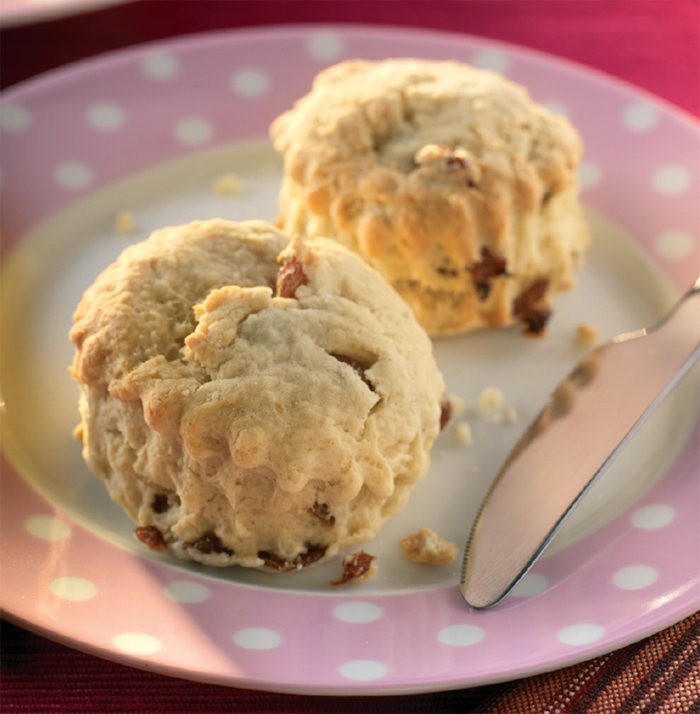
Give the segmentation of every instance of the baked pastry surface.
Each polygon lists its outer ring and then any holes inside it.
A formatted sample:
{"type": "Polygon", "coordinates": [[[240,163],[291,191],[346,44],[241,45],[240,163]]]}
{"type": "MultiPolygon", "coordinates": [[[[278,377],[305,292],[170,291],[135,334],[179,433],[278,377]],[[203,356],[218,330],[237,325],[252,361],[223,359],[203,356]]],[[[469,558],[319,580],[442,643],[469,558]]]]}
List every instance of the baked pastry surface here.
{"type": "Polygon", "coordinates": [[[454,62],[397,59],[375,62],[354,59],[329,68],[317,75],[310,92],[274,121],[270,131],[275,147],[284,156],[284,176],[280,199],[279,225],[289,233],[330,236],[360,254],[398,290],[429,334],[438,335],[521,322],[525,333],[542,333],[551,309],[550,295],[573,286],[573,273],[589,240],[579,201],[576,171],[582,151],[581,140],[569,121],[532,102],[523,88],[493,73],[454,62]]]}
{"type": "Polygon", "coordinates": [[[137,536],[151,547],[208,564],[294,569],[319,561],[375,535],[384,521],[404,504],[414,483],[428,469],[430,448],[438,432],[444,384],[433,357],[431,343],[405,303],[372,268],[333,240],[292,240],[267,223],[213,220],[158,230],[147,240],[132,246],[98,276],[77,307],[70,336],[76,350],[71,372],[80,386],[80,424],[76,430],[88,465],[104,482],[111,495],[138,524],[137,536]]]}

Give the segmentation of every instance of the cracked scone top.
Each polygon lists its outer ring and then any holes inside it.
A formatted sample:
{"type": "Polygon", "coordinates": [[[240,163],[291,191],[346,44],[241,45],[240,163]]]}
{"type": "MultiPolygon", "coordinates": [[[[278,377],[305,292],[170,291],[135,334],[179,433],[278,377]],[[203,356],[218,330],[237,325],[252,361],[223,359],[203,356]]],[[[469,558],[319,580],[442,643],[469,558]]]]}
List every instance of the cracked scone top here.
{"type": "Polygon", "coordinates": [[[523,88],[493,73],[454,62],[396,59],[377,62],[353,60],[332,67],[318,74],[310,92],[271,124],[271,137],[284,158],[284,176],[280,199],[279,226],[294,233],[329,235],[360,254],[392,284],[413,309],[421,324],[433,335],[456,333],[482,326],[501,326],[520,321],[526,333],[542,333],[550,313],[550,294],[573,286],[573,273],[589,240],[579,203],[576,171],[582,149],[579,137],[568,121],[533,103],[523,88]]]}
{"type": "Polygon", "coordinates": [[[373,536],[387,517],[403,506],[415,481],[427,470],[430,448],[438,432],[444,384],[433,358],[431,344],[406,305],[375,271],[333,240],[291,241],[267,223],[214,220],[158,230],[148,240],[130,247],[95,280],[76,309],[70,337],[76,348],[72,372],[80,387],[80,424],[77,430],[88,466],[103,479],[111,495],[139,525],[136,536],[152,547],[212,565],[238,565],[286,570],[305,566],[373,536]]]}

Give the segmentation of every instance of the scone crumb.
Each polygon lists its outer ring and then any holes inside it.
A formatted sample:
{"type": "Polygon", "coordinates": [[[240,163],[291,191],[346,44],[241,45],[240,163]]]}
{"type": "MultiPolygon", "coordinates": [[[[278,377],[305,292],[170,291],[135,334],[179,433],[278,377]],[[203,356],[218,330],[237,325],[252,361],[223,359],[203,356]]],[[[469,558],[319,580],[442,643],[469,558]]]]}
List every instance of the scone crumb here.
{"type": "Polygon", "coordinates": [[[481,391],[478,400],[478,409],[484,414],[489,414],[494,412],[502,406],[504,395],[500,389],[492,387],[487,387],[481,391]]]}
{"type": "Polygon", "coordinates": [[[122,210],[117,215],[115,219],[115,230],[118,235],[130,235],[134,233],[135,229],[135,220],[132,212],[127,210],[122,210]]]}
{"type": "Polygon", "coordinates": [[[427,565],[438,566],[449,564],[457,557],[459,549],[456,544],[445,539],[430,529],[422,526],[419,531],[408,535],[400,541],[402,550],[409,560],[427,565]]]}
{"type": "Polygon", "coordinates": [[[337,580],[331,581],[331,585],[336,586],[341,586],[350,582],[357,584],[364,582],[376,572],[377,567],[374,562],[375,556],[369,554],[362,550],[360,550],[345,557],[343,561],[343,571],[341,577],[337,580]]]}
{"type": "Polygon", "coordinates": [[[467,446],[471,445],[473,440],[471,427],[468,422],[459,422],[456,426],[454,432],[456,440],[463,446],[467,446]]]}
{"type": "Polygon", "coordinates": [[[598,341],[600,333],[599,328],[590,323],[582,323],[576,326],[576,340],[579,345],[586,347],[590,347],[596,344],[598,341]]]}
{"type": "Polygon", "coordinates": [[[226,197],[235,196],[241,193],[243,185],[239,177],[232,173],[225,173],[216,177],[213,182],[213,190],[217,195],[226,197]]]}

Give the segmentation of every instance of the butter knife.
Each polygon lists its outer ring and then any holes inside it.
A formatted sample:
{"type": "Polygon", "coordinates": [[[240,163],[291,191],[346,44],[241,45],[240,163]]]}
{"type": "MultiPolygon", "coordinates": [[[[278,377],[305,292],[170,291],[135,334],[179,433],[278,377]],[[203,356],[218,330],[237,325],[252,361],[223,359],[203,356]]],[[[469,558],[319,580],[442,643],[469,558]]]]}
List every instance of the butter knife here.
{"type": "Polygon", "coordinates": [[[693,286],[657,326],[620,335],[590,352],[556,388],[541,411],[507,458],[485,498],[473,525],[465,550],[460,585],[461,593],[468,604],[477,609],[488,608],[500,602],[530,569],[587,491],[647,418],[700,356],[700,276],[693,286]]]}

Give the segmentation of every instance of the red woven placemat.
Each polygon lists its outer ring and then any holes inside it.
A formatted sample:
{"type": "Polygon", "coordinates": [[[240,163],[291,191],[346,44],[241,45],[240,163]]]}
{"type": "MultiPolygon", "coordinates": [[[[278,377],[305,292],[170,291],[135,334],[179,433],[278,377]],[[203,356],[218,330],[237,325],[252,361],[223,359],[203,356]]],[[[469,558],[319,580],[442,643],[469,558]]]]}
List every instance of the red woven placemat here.
{"type": "Polygon", "coordinates": [[[678,624],[636,644],[586,663],[529,679],[484,706],[485,710],[494,714],[529,714],[533,712],[550,712],[559,714],[600,713],[618,712],[626,714],[677,714],[700,711],[700,612],[678,624]]]}
{"type": "Polygon", "coordinates": [[[231,712],[278,712],[288,714],[306,714],[372,712],[478,712],[486,714],[643,714],[683,714],[700,711],[700,612],[666,630],[621,650],[575,666],[515,682],[471,689],[409,696],[339,698],[283,695],[188,682],[125,667],[58,645],[4,622],[2,626],[3,673],[0,688],[0,704],[4,713],[37,714],[45,712],[134,712],[145,714],[168,712],[206,713],[231,712]]]}

